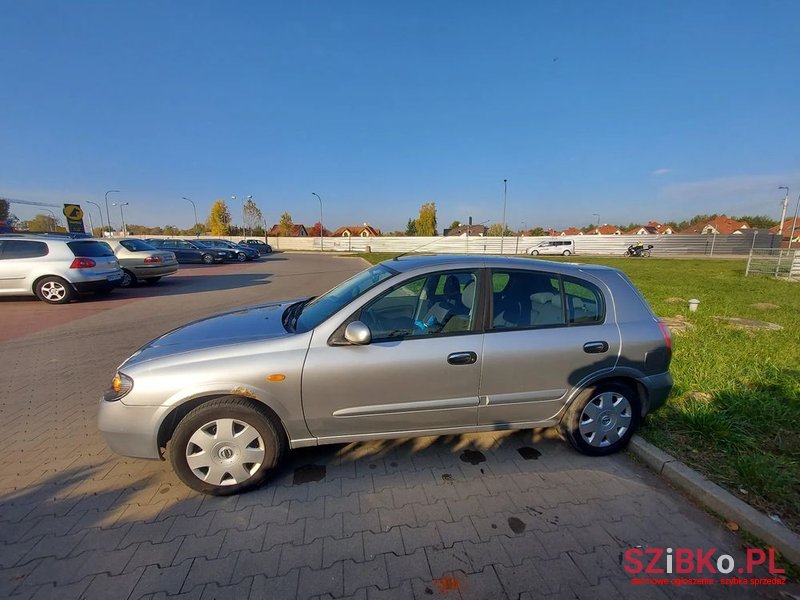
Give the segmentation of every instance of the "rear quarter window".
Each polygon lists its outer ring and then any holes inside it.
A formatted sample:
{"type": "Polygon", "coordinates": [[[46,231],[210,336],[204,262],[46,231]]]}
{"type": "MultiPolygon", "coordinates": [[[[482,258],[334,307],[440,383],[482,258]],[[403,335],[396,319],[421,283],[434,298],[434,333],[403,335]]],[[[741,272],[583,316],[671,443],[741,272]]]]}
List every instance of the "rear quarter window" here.
{"type": "Polygon", "coordinates": [[[594,285],[585,281],[568,277],[563,277],[563,284],[564,298],[566,302],[568,324],[602,323],[605,317],[605,304],[602,292],[594,285]]]}
{"type": "Polygon", "coordinates": [[[76,257],[108,257],[115,256],[113,251],[109,245],[104,242],[96,241],[74,241],[72,242],[68,242],[67,245],[76,257]]]}
{"type": "Polygon", "coordinates": [[[46,243],[32,240],[7,240],[2,242],[2,249],[0,252],[0,259],[7,260],[31,258],[46,256],[50,251],[46,243]]]}

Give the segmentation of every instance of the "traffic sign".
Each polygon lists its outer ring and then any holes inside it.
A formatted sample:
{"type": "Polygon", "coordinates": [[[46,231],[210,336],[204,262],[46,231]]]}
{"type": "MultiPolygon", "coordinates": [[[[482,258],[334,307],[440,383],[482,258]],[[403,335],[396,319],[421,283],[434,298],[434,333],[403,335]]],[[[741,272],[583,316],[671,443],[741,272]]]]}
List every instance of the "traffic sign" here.
{"type": "Polygon", "coordinates": [[[75,233],[85,233],[85,227],[83,221],[84,214],[79,204],[64,204],[63,213],[67,219],[68,231],[75,233]]]}

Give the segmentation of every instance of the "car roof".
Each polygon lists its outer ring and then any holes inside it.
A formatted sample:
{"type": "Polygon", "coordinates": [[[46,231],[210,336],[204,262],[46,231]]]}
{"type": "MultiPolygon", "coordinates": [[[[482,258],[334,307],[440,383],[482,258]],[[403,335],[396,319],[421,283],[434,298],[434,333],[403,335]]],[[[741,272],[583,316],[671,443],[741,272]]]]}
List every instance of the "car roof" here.
{"type": "Polygon", "coordinates": [[[580,263],[547,261],[529,258],[488,255],[461,255],[438,254],[434,255],[410,255],[400,256],[383,262],[384,265],[397,271],[404,272],[423,268],[439,266],[444,267],[456,267],[461,266],[474,268],[476,264],[486,267],[528,269],[543,269],[559,273],[573,273],[577,271],[618,271],[616,269],[602,265],[580,263]]]}

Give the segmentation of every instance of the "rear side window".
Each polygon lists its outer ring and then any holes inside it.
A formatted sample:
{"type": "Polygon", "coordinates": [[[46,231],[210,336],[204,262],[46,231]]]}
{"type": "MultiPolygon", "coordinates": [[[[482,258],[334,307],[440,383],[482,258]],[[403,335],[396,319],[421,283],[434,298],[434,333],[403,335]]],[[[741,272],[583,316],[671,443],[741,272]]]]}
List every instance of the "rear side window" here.
{"type": "Polygon", "coordinates": [[[568,277],[563,277],[564,295],[567,311],[567,319],[570,324],[601,323],[604,319],[605,306],[602,293],[597,287],[588,282],[568,277]]]}
{"type": "Polygon", "coordinates": [[[47,244],[43,242],[28,240],[7,240],[2,243],[2,251],[0,254],[0,258],[4,260],[31,258],[46,256],[49,252],[47,244]]]}
{"type": "Polygon", "coordinates": [[[75,241],[66,243],[72,252],[77,257],[104,257],[115,256],[113,251],[109,245],[103,242],[95,241],[75,241]]]}
{"type": "Polygon", "coordinates": [[[550,273],[521,271],[494,271],[492,275],[492,329],[522,329],[534,327],[556,326],[565,324],[561,298],[560,282],[558,276],[550,273]]]}
{"type": "Polygon", "coordinates": [[[136,252],[141,251],[150,251],[156,249],[152,245],[148,243],[141,240],[133,239],[127,240],[120,240],[120,245],[130,251],[136,252]]]}

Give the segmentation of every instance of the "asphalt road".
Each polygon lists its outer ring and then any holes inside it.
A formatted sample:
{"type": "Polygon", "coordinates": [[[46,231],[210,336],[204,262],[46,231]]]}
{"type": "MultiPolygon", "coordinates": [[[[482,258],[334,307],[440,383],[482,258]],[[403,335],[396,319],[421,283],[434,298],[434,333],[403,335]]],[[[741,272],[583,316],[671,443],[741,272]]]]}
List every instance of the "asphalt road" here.
{"type": "Polygon", "coordinates": [[[0,597],[39,598],[313,598],[554,598],[726,596],[773,595],[778,590],[705,587],[636,586],[622,568],[622,554],[630,547],[715,548],[745,565],[740,539],[624,454],[596,460],[580,456],[548,431],[456,436],[322,447],[295,451],[270,484],[250,494],[224,499],[199,496],[181,485],[164,462],[127,459],[111,454],[95,427],[97,401],[118,364],[140,345],[177,325],[238,306],[319,293],[365,267],[359,259],[303,254],[279,254],[255,263],[188,269],[155,285],[116,293],[110,298],[52,307],[27,299],[0,300],[0,421],[4,429],[0,441],[0,597]]]}

